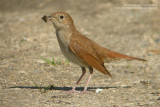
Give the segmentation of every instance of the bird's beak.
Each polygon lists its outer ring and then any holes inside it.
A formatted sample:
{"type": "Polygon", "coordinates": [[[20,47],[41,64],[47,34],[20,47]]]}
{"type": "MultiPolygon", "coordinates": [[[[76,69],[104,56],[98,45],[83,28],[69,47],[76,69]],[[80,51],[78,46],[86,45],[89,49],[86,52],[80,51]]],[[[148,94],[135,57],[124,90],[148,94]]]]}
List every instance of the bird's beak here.
{"type": "Polygon", "coordinates": [[[48,18],[46,19],[52,22],[56,20],[57,19],[52,16],[45,16],[48,18]]]}
{"type": "Polygon", "coordinates": [[[47,19],[50,20],[54,17],[51,16],[46,16],[47,19]]]}
{"type": "Polygon", "coordinates": [[[41,18],[46,22],[48,21],[48,20],[52,22],[56,20],[57,19],[52,16],[46,16],[46,15],[41,18]]]}

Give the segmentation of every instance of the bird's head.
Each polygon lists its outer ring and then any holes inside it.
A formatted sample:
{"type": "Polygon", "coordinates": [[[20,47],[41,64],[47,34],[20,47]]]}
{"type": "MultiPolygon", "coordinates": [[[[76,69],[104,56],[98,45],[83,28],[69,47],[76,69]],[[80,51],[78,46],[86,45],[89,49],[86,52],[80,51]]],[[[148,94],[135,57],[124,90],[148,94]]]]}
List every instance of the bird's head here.
{"type": "Polygon", "coordinates": [[[68,13],[62,12],[56,12],[52,14],[49,16],[45,16],[41,18],[46,22],[48,21],[52,22],[56,30],[61,30],[66,29],[64,30],[69,29],[73,29],[74,27],[73,21],[71,17],[68,13]]]}

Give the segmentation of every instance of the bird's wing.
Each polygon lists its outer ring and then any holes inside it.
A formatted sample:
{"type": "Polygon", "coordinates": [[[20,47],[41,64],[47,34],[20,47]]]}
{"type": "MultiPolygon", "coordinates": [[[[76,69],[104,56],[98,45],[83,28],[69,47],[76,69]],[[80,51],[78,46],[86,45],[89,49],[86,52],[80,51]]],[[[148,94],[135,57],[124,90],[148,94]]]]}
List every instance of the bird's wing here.
{"type": "Polygon", "coordinates": [[[79,34],[76,34],[76,36],[72,35],[70,40],[70,44],[69,46],[72,52],[76,54],[77,56],[89,65],[94,68],[107,75],[111,76],[111,75],[107,70],[104,65],[104,62],[101,56],[99,55],[98,54],[94,49],[95,48],[91,46],[93,46],[93,41],[92,41],[89,39],[79,34]]]}

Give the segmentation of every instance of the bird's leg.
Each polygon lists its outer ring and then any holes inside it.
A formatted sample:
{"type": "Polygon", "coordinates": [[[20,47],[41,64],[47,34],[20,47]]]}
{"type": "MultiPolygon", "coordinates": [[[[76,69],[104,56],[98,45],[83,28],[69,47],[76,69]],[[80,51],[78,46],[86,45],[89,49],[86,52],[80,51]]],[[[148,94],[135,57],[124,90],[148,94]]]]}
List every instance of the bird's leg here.
{"type": "Polygon", "coordinates": [[[89,68],[90,74],[87,81],[86,85],[83,91],[82,92],[82,93],[86,93],[89,82],[93,73],[93,68],[91,67],[89,68]]]}
{"type": "MultiPolygon", "coordinates": [[[[64,91],[70,93],[75,93],[76,92],[75,89],[77,85],[85,74],[86,72],[86,71],[85,67],[81,67],[82,71],[82,73],[80,77],[76,83],[72,88],[72,90],[68,91],[64,91]]],[[[78,91],[77,92],[78,94],[78,91]]]]}
{"type": "Polygon", "coordinates": [[[81,80],[84,75],[85,75],[86,71],[85,67],[81,67],[82,71],[82,73],[80,77],[74,86],[73,86],[71,91],[74,92],[75,92],[75,89],[78,84],[81,80]]]}

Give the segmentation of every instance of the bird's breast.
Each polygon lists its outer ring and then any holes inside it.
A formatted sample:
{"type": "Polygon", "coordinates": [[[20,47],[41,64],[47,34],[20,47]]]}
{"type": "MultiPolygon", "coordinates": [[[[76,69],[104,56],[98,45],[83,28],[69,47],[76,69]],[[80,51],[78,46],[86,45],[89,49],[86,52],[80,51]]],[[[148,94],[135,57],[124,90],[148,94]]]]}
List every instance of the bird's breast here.
{"type": "Polygon", "coordinates": [[[67,47],[69,46],[70,42],[70,34],[69,34],[65,32],[63,32],[57,31],[56,34],[58,42],[60,46],[61,50],[66,51],[67,51],[67,47]]]}
{"type": "Polygon", "coordinates": [[[76,55],[74,55],[76,54],[72,52],[69,46],[70,42],[70,40],[71,34],[66,35],[68,34],[66,33],[60,32],[56,32],[57,39],[60,46],[60,48],[63,54],[67,59],[73,63],[74,63],[81,66],[85,66],[85,67],[89,65],[87,65],[76,55]]]}

